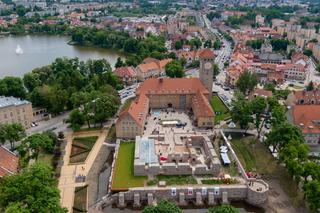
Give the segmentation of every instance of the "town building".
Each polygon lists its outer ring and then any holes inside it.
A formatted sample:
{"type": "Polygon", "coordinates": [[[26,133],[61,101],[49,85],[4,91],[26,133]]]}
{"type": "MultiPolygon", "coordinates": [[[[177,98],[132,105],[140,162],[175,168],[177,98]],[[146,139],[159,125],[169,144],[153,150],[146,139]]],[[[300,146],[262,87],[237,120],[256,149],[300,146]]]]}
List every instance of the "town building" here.
{"type": "Polygon", "coordinates": [[[165,67],[168,63],[172,61],[172,59],[166,59],[160,60],[152,58],[147,58],[143,61],[144,62],[136,67],[137,80],[142,81],[143,81],[148,78],[164,76],[165,74],[165,67]]]}
{"type": "Polygon", "coordinates": [[[126,67],[121,67],[117,68],[114,70],[114,74],[121,80],[123,84],[127,85],[131,85],[135,83],[136,83],[137,79],[137,75],[133,67],[132,66],[128,66],[126,67]]]}
{"type": "Polygon", "coordinates": [[[179,79],[163,78],[158,79],[152,78],[144,81],[138,88],[136,92],[136,99],[131,104],[129,108],[121,112],[118,120],[116,124],[116,133],[118,138],[134,138],[138,135],[142,135],[144,130],[146,120],[149,115],[150,109],[165,109],[169,108],[178,109],[182,109],[193,114],[194,122],[199,127],[213,127],[213,120],[215,115],[208,100],[209,96],[209,93],[200,80],[196,78],[181,78],[179,79]]]}
{"type": "Polygon", "coordinates": [[[13,97],[7,97],[1,96],[0,99],[0,124],[17,123],[21,123],[24,127],[25,128],[29,128],[31,125],[32,120],[33,122],[33,115],[32,106],[31,102],[25,100],[21,100],[17,98],[13,97]]]}
{"type": "Polygon", "coordinates": [[[320,105],[320,90],[313,90],[311,91],[294,91],[288,95],[286,102],[287,107],[288,106],[299,105],[320,105]]]}
{"type": "Polygon", "coordinates": [[[291,108],[288,114],[288,120],[292,123],[298,126],[301,130],[305,138],[306,143],[310,146],[319,146],[320,142],[320,105],[306,105],[302,104],[304,105],[296,105],[291,108]]]}
{"type": "Polygon", "coordinates": [[[1,178],[7,175],[12,175],[17,173],[19,168],[19,158],[12,152],[4,147],[0,146],[0,178],[1,178]]]}

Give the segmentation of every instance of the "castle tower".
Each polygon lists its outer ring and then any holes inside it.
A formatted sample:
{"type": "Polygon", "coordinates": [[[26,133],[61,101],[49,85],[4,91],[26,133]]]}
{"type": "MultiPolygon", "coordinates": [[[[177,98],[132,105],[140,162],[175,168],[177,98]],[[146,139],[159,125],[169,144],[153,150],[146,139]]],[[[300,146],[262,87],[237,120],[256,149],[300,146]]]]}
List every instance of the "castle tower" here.
{"type": "Polygon", "coordinates": [[[213,72],[213,68],[215,56],[213,52],[209,49],[204,49],[199,55],[200,61],[200,65],[199,76],[200,80],[207,89],[209,93],[209,98],[211,97],[212,93],[213,79],[214,77],[213,72]]]}

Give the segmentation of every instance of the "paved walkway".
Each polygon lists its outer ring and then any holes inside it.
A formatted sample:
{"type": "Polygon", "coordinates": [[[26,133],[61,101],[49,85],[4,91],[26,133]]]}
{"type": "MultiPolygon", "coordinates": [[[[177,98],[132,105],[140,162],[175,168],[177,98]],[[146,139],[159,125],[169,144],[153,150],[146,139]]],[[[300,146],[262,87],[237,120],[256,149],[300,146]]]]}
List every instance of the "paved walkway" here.
{"type": "Polygon", "coordinates": [[[65,149],[66,153],[63,160],[64,164],[61,169],[61,175],[59,181],[58,187],[60,191],[61,199],[61,205],[67,208],[69,212],[73,212],[72,210],[74,198],[74,193],[75,187],[81,186],[85,186],[86,182],[79,183],[75,183],[75,178],[80,175],[87,176],[101,147],[103,144],[107,135],[107,131],[105,130],[103,131],[94,131],[78,133],[72,134],[74,133],[68,133],[66,137],[67,141],[67,145],[65,149]],[[98,136],[98,139],[87,157],[86,161],[83,163],[73,164],[69,165],[69,162],[71,151],[72,140],[73,136],[77,137],[98,136]]]}

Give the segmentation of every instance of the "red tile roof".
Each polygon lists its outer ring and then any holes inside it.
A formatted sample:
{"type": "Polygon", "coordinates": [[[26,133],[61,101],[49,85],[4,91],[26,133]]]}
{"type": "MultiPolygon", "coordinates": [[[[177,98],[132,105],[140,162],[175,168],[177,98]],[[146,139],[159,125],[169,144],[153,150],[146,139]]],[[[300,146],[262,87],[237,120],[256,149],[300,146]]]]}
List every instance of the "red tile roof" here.
{"type": "Polygon", "coordinates": [[[153,94],[189,94],[193,95],[193,105],[196,106],[193,110],[196,117],[210,117],[214,116],[214,112],[211,107],[207,97],[209,93],[198,78],[177,78],[173,79],[171,78],[167,78],[159,79],[151,78],[144,81],[139,87],[136,92],[137,97],[135,101],[131,103],[130,107],[124,111],[120,112],[119,120],[126,115],[131,116],[136,122],[139,126],[143,126],[146,117],[148,112],[149,106],[149,100],[147,96],[153,94]]]}
{"type": "Polygon", "coordinates": [[[13,153],[7,149],[3,147],[0,146],[0,177],[2,177],[6,175],[9,175],[14,174],[18,172],[19,160],[19,158],[13,153]]]}
{"type": "Polygon", "coordinates": [[[294,105],[292,109],[292,115],[293,123],[299,126],[304,134],[311,133],[316,133],[316,134],[320,133],[320,105],[294,105]]]}
{"type": "Polygon", "coordinates": [[[215,57],[214,52],[209,49],[205,49],[201,51],[199,55],[200,58],[211,58],[215,57]]]}
{"type": "Polygon", "coordinates": [[[115,70],[114,71],[115,74],[119,77],[126,77],[126,76],[130,77],[134,77],[136,76],[136,72],[135,72],[133,67],[129,66],[131,67],[122,67],[118,68],[115,70]]]}

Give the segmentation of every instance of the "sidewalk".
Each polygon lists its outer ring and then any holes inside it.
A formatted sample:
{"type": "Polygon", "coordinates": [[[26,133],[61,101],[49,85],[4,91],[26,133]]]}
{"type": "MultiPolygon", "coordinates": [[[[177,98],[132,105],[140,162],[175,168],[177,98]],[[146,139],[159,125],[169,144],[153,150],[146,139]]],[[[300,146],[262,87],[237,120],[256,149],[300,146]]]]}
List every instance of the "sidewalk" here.
{"type": "Polygon", "coordinates": [[[94,161],[98,154],[100,149],[104,142],[108,132],[109,131],[105,130],[101,132],[99,131],[95,131],[78,133],[72,134],[74,133],[68,133],[66,137],[67,140],[66,153],[63,160],[64,164],[61,169],[61,175],[60,175],[58,187],[60,191],[61,201],[61,205],[67,208],[68,212],[72,212],[72,210],[74,199],[74,191],[76,187],[84,186],[88,183],[84,182],[80,183],[75,183],[75,178],[80,175],[88,176],[87,175],[93,165],[94,161]],[[83,137],[92,136],[99,136],[95,144],[89,154],[85,162],[76,164],[69,165],[69,161],[71,152],[71,148],[73,136],[79,136],[83,137]]]}

